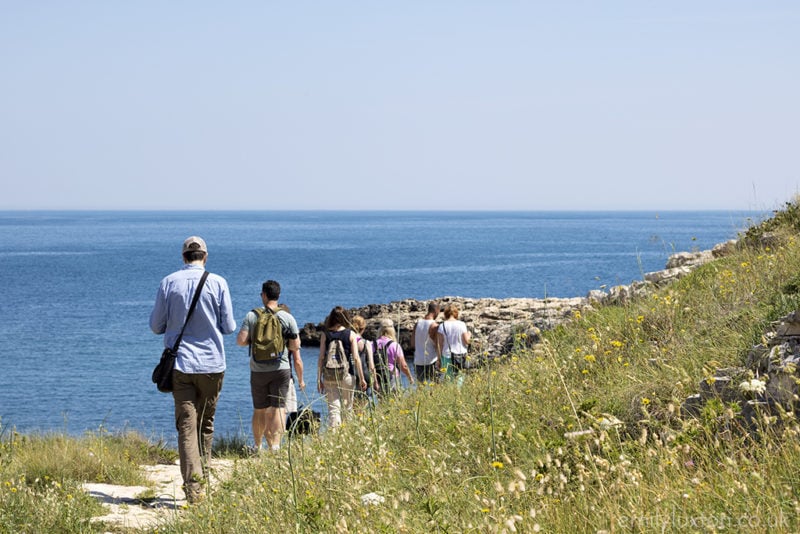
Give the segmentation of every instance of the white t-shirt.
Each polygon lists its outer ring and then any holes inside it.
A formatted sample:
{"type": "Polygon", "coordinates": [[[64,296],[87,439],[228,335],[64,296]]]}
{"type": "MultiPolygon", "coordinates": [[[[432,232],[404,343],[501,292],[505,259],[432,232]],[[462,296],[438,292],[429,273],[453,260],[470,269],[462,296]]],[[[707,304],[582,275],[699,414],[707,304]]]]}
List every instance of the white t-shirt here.
{"type": "Polygon", "coordinates": [[[432,364],[436,362],[437,356],[434,342],[428,334],[430,326],[436,321],[430,319],[420,319],[415,326],[415,345],[414,364],[419,366],[432,364]]]}
{"type": "Polygon", "coordinates": [[[463,334],[467,332],[467,326],[462,320],[446,320],[438,327],[438,333],[444,335],[443,348],[443,355],[449,356],[451,354],[467,354],[467,347],[463,342],[463,334]]]}

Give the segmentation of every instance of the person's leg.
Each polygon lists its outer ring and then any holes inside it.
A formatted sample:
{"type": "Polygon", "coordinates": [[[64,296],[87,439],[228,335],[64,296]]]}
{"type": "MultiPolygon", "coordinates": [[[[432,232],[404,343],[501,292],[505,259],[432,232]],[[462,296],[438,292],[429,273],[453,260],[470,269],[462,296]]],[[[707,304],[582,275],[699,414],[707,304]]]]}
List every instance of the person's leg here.
{"type": "Polygon", "coordinates": [[[264,437],[267,425],[268,391],[268,373],[260,372],[251,372],[250,382],[251,386],[251,394],[253,403],[252,428],[255,450],[261,450],[264,437]]]}
{"type": "Polygon", "coordinates": [[[173,371],[173,396],[175,407],[176,428],[178,432],[178,449],[183,486],[187,499],[191,502],[200,498],[202,490],[203,469],[198,440],[197,392],[191,375],[185,374],[178,371],[173,371]]]}
{"type": "Polygon", "coordinates": [[[343,419],[351,416],[353,411],[353,403],[355,391],[355,379],[352,375],[346,374],[342,380],[340,387],[342,417],[343,419]]]}
{"type": "Polygon", "coordinates": [[[287,369],[272,372],[269,388],[269,408],[267,408],[265,437],[270,449],[274,451],[280,448],[281,441],[285,428],[285,409],[291,377],[291,371],[287,369]]]}
{"type": "Polygon", "coordinates": [[[281,439],[283,434],[283,430],[285,426],[285,413],[284,408],[270,407],[265,410],[265,420],[266,422],[264,435],[270,450],[276,450],[280,448],[281,439]]]}
{"type": "Polygon", "coordinates": [[[261,450],[263,440],[267,427],[267,408],[255,409],[254,407],[252,418],[252,428],[255,450],[261,450]]]}
{"type": "Polygon", "coordinates": [[[197,405],[198,413],[198,426],[200,433],[200,454],[203,461],[204,473],[207,479],[208,472],[207,470],[210,462],[212,451],[214,427],[214,421],[217,404],[223,383],[224,373],[214,373],[212,374],[204,374],[198,375],[196,380],[198,393],[198,401],[197,405]]]}
{"type": "Polygon", "coordinates": [[[328,406],[328,424],[329,428],[333,429],[337,427],[341,424],[341,412],[342,408],[340,386],[336,377],[331,373],[324,376],[325,393],[328,406]]]}

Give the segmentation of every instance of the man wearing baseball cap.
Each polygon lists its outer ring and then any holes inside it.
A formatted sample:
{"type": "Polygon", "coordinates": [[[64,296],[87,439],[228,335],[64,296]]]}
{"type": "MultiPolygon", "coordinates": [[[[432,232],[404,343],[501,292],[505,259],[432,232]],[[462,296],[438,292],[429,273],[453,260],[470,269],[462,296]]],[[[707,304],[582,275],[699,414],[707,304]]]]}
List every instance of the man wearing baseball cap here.
{"type": "MultiPolygon", "coordinates": [[[[209,272],[193,313],[187,323],[178,349],[173,376],[173,393],[180,463],[186,497],[190,503],[196,503],[204,497],[203,481],[207,479],[207,467],[211,452],[215,411],[226,367],[223,336],[234,332],[236,326],[228,285],[223,277],[209,272]]],[[[191,236],[184,241],[182,251],[184,264],[183,268],[167,276],[161,281],[150,317],[150,328],[156,334],[164,334],[164,346],[171,348],[180,334],[196,289],[204,272],[208,254],[206,243],[201,237],[191,236]]]]}

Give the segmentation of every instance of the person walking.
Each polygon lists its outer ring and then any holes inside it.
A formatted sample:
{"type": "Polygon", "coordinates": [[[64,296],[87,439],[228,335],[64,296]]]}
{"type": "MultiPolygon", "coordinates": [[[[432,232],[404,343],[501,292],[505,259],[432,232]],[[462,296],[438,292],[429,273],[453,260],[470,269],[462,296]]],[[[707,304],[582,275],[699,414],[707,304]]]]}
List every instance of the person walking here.
{"type": "MultiPolygon", "coordinates": [[[[178,349],[173,374],[173,395],[180,464],[184,492],[189,503],[196,503],[204,497],[203,482],[207,480],[213,437],[215,412],[223,381],[226,364],[223,336],[234,332],[236,327],[228,285],[223,277],[209,272],[202,288],[196,307],[188,322],[178,349]]],[[[205,241],[197,236],[191,236],[184,241],[182,249],[184,267],[162,279],[149,320],[150,329],[157,335],[163,335],[164,346],[171,348],[180,334],[196,289],[205,271],[208,253],[205,241]]]]}
{"type": "Polygon", "coordinates": [[[460,310],[456,303],[449,303],[444,310],[444,320],[437,328],[437,351],[445,371],[445,376],[451,377],[458,373],[463,367],[471,337],[471,333],[469,332],[465,323],[459,319],[460,310]]]}
{"type": "Polygon", "coordinates": [[[414,333],[412,337],[412,347],[414,351],[414,365],[416,378],[421,383],[433,383],[437,380],[441,363],[436,347],[436,343],[438,324],[436,320],[440,312],[440,305],[432,300],[428,305],[426,315],[415,324],[414,333]]]}
{"type": "Polygon", "coordinates": [[[381,319],[378,339],[375,342],[374,358],[382,362],[376,364],[377,373],[380,377],[379,384],[379,394],[382,398],[391,392],[397,392],[400,388],[400,371],[406,376],[411,386],[415,381],[405,360],[402,347],[397,341],[397,336],[392,319],[381,319]],[[381,368],[385,369],[385,376],[381,372],[381,368]]]}
{"type": "Polygon", "coordinates": [[[328,424],[331,429],[337,428],[353,409],[353,402],[357,378],[361,390],[366,392],[367,386],[359,357],[356,332],[349,328],[352,324],[348,314],[344,308],[338,306],[333,308],[325,321],[325,328],[320,338],[320,347],[318,363],[318,391],[326,396],[328,408],[328,424]],[[334,367],[334,359],[344,361],[344,368],[334,367]],[[337,351],[337,347],[341,348],[342,354],[337,351]]]}
{"type": "Polygon", "coordinates": [[[281,441],[286,425],[286,402],[290,395],[292,372],[289,357],[291,353],[300,389],[304,391],[303,366],[300,351],[299,331],[296,320],[286,309],[279,306],[278,302],[281,292],[280,284],[272,279],[262,283],[261,298],[265,307],[251,310],[243,319],[236,341],[239,346],[248,346],[251,394],[253,406],[252,429],[254,440],[254,452],[260,453],[265,439],[270,451],[277,452],[280,448],[281,441]],[[274,316],[278,322],[273,332],[265,326],[262,340],[258,331],[261,324],[265,324],[274,316]],[[266,346],[273,346],[274,351],[266,350],[262,356],[258,344],[254,350],[254,342],[262,343],[266,346]]]}
{"type": "Polygon", "coordinates": [[[352,318],[352,324],[356,334],[356,339],[358,351],[361,362],[362,371],[368,388],[364,391],[356,390],[354,399],[355,407],[358,411],[367,406],[372,400],[374,392],[375,370],[372,349],[372,342],[364,337],[364,333],[366,329],[366,321],[362,315],[357,315],[352,318]]]}

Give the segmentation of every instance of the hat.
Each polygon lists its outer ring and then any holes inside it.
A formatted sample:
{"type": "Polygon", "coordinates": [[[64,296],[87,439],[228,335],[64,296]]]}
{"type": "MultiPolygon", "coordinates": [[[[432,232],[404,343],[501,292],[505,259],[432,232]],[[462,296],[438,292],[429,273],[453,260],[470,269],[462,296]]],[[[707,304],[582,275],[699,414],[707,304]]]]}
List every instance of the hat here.
{"type": "Polygon", "coordinates": [[[182,253],[190,252],[195,251],[199,251],[207,253],[207,249],[205,241],[201,237],[195,236],[191,236],[186,239],[183,244],[183,248],[182,253]]]}

